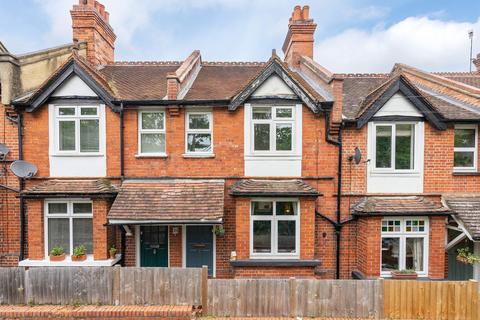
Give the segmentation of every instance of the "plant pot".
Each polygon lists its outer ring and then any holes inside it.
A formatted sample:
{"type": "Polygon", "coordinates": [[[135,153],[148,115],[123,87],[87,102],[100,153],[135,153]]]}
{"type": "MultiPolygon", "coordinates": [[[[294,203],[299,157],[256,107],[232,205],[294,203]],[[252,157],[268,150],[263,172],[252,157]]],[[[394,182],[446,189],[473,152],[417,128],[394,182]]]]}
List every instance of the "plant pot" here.
{"type": "Polygon", "coordinates": [[[78,256],[76,256],[72,255],[71,258],[72,261],[82,261],[86,260],[87,257],[85,253],[84,255],[78,256]]]}
{"type": "Polygon", "coordinates": [[[114,253],[110,252],[109,255],[110,259],[112,259],[112,260],[116,258],[116,252],[114,253]]]}
{"type": "Polygon", "coordinates": [[[55,255],[50,255],[49,258],[50,261],[55,262],[63,261],[65,258],[65,253],[62,253],[64,254],[53,256],[55,255]]]}
{"type": "Polygon", "coordinates": [[[418,278],[418,274],[416,273],[406,273],[392,272],[392,279],[399,280],[415,280],[418,278]]]}

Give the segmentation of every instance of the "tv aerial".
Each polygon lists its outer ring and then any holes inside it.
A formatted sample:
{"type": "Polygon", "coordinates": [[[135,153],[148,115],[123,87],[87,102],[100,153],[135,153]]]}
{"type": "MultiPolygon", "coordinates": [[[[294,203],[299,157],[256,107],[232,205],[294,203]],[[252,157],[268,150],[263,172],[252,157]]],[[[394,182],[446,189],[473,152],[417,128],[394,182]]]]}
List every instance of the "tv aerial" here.
{"type": "Polygon", "coordinates": [[[37,172],[37,167],[33,164],[29,162],[22,160],[16,160],[10,165],[10,169],[13,173],[16,176],[20,178],[32,178],[37,172]]]}

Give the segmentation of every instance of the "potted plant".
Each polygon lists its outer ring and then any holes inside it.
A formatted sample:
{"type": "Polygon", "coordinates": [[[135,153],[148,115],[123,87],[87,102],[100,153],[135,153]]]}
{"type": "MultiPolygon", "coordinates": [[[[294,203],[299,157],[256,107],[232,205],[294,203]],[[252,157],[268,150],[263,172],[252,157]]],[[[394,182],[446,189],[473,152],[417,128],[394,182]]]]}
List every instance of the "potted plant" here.
{"type": "Polygon", "coordinates": [[[56,246],[52,248],[52,249],[49,256],[50,261],[59,262],[59,261],[63,261],[65,258],[65,253],[63,248],[59,246],[56,246]]]}
{"type": "Polygon", "coordinates": [[[214,226],[213,229],[214,234],[218,237],[223,237],[225,233],[225,229],[224,229],[223,225],[216,225],[218,226],[214,226]]]}
{"type": "Polygon", "coordinates": [[[115,259],[117,251],[117,250],[115,246],[116,245],[112,245],[109,250],[109,253],[110,259],[115,259]]]}
{"type": "Polygon", "coordinates": [[[466,248],[461,248],[457,250],[458,256],[457,254],[456,260],[465,264],[470,264],[472,265],[476,263],[480,263],[480,256],[476,255],[471,252],[469,247],[464,247],[466,248]]]}
{"type": "Polygon", "coordinates": [[[393,271],[391,272],[392,278],[392,279],[403,280],[401,279],[408,280],[414,280],[418,278],[418,275],[415,270],[411,269],[402,269],[404,270],[393,271]]]}
{"type": "Polygon", "coordinates": [[[81,245],[74,248],[73,251],[72,258],[71,256],[72,261],[82,261],[86,260],[86,247],[83,245],[81,245]]]}

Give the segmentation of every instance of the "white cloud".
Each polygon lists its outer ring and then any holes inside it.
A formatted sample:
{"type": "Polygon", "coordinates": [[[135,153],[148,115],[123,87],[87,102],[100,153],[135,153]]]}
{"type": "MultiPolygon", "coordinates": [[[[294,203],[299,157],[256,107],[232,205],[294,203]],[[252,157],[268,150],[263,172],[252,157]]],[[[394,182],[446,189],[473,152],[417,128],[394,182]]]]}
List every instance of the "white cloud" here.
{"type": "MultiPolygon", "coordinates": [[[[476,38],[480,39],[480,20],[474,23],[435,20],[429,17],[409,17],[387,28],[378,27],[368,31],[356,29],[349,29],[335,36],[324,39],[317,42],[315,58],[320,63],[335,72],[389,72],[395,62],[404,63],[424,69],[434,71],[466,71],[468,67],[469,49],[470,43],[466,32],[471,29],[475,30],[476,38]]],[[[480,53],[480,40],[474,42],[474,53],[480,53]]]]}

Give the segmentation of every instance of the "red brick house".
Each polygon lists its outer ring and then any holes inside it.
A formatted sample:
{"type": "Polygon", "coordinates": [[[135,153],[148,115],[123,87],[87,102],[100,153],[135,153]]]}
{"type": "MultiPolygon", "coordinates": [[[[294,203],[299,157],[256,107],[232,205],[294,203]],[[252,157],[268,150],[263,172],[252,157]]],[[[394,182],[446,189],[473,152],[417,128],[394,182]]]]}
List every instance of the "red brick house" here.
{"type": "Polygon", "coordinates": [[[369,277],[388,276],[393,269],[416,269],[421,277],[446,278],[452,257],[448,249],[478,240],[479,213],[471,208],[477,202],[477,159],[480,74],[434,74],[397,64],[390,74],[362,75],[333,74],[313,60],[315,22],[309,18],[308,6],[294,8],[283,47],[284,61],[274,53],[265,62],[205,62],[197,50],[181,61],[119,62],[114,59],[115,36],[104,7],[95,0],[81,1],[71,9],[74,44],[68,47],[70,52],[54,70],[42,72],[42,82],[19,90],[3,105],[10,138],[3,141],[13,150],[6,160],[22,159],[35,164],[39,170],[33,178],[19,181],[12,178],[3,185],[21,191],[19,200],[8,190],[9,211],[2,210],[3,216],[14,216],[13,227],[0,224],[0,232],[13,243],[5,246],[9,262],[0,255],[1,265],[44,266],[136,266],[191,267],[208,265],[211,276],[220,277],[295,276],[329,278],[362,275],[369,277]],[[80,244],[87,248],[87,260],[79,262],[71,261],[72,249],[80,244]],[[57,245],[68,253],[64,262],[51,262],[47,255],[57,245]],[[357,165],[353,156],[357,147],[362,159],[357,165]],[[115,257],[108,256],[112,245],[119,249],[115,257]]]}

